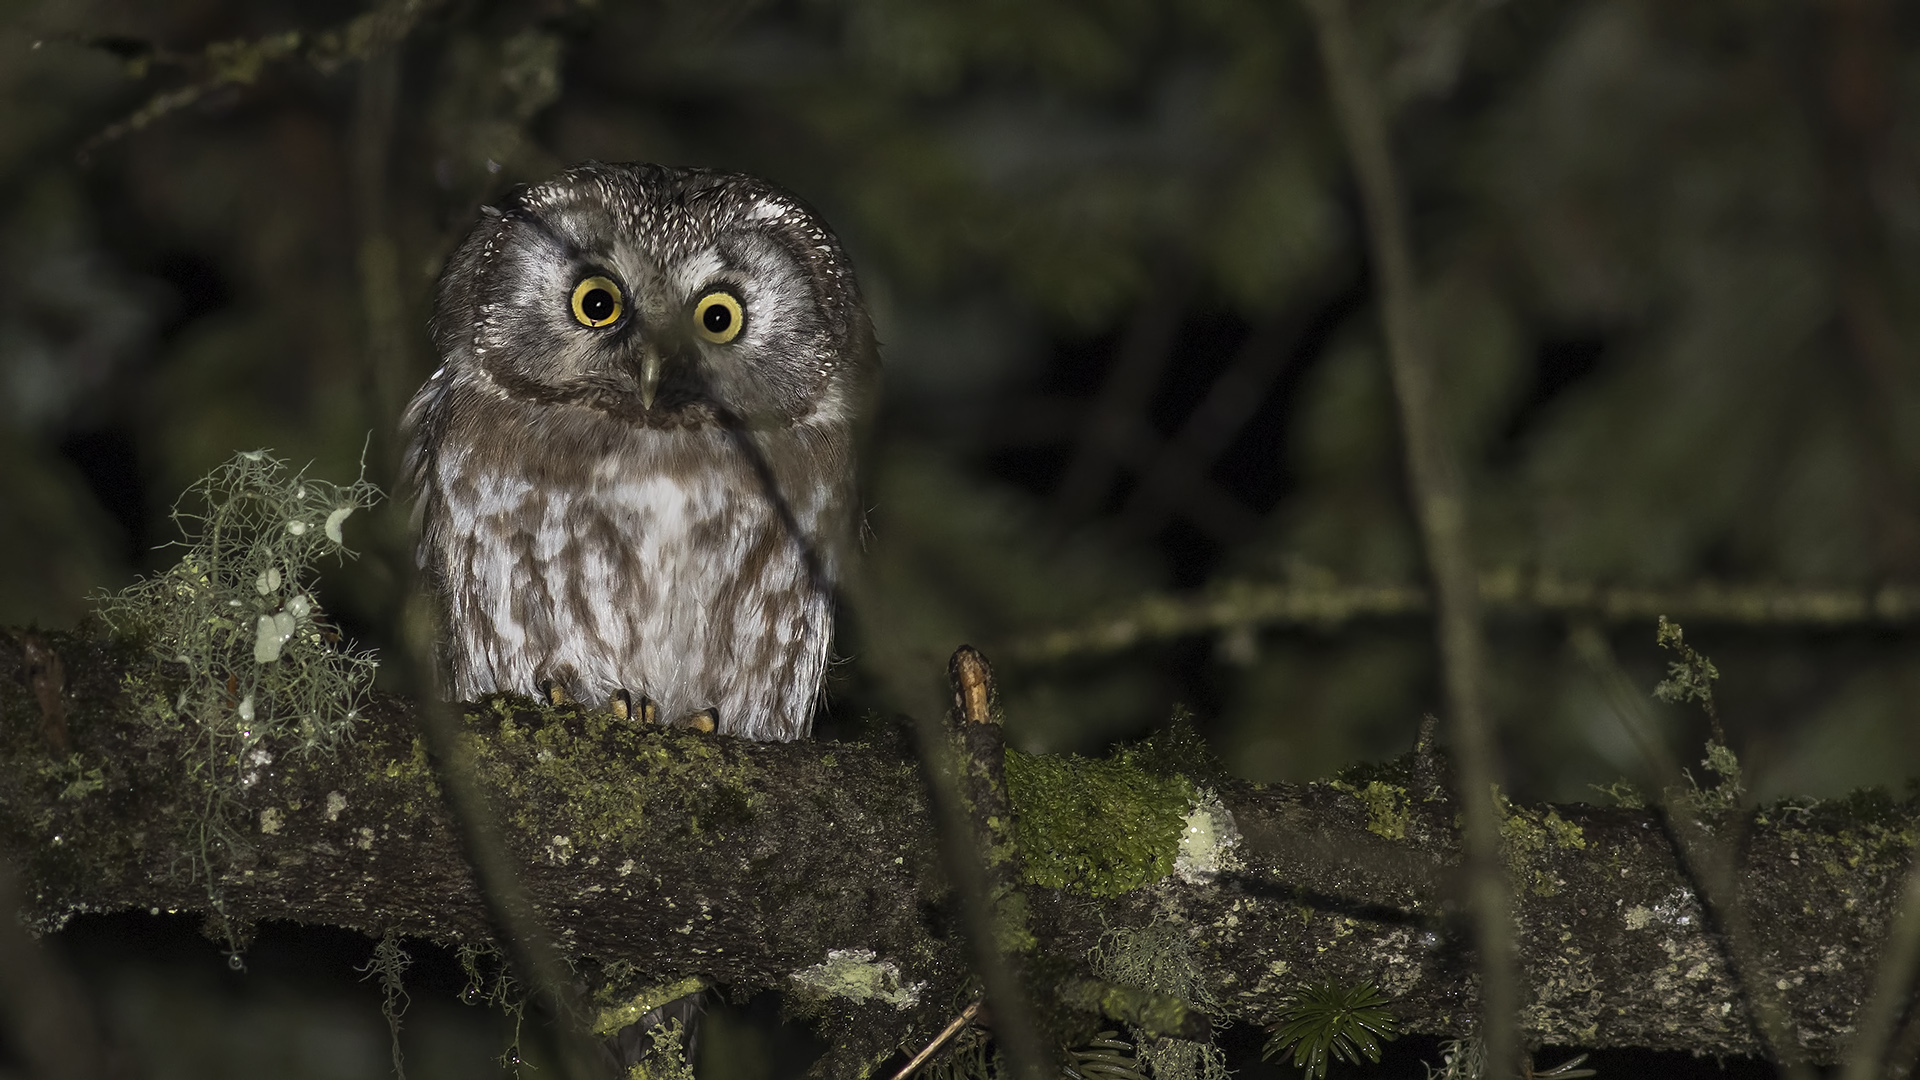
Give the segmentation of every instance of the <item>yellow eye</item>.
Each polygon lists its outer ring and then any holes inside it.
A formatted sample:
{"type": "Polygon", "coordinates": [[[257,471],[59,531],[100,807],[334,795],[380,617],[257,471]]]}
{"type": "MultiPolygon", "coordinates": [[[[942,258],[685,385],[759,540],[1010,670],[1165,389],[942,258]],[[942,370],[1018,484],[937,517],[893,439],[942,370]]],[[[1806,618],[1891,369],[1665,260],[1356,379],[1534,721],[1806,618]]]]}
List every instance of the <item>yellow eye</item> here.
{"type": "Polygon", "coordinates": [[[571,298],[571,310],[577,321],[587,327],[604,327],[618,321],[623,313],[624,307],[619,286],[606,276],[594,275],[581,280],[574,288],[571,298]]]}
{"type": "Polygon", "coordinates": [[[726,344],[736,339],[741,332],[744,324],[743,310],[738,300],[730,293],[716,290],[700,298],[693,308],[696,332],[705,340],[717,344],[726,344]]]}

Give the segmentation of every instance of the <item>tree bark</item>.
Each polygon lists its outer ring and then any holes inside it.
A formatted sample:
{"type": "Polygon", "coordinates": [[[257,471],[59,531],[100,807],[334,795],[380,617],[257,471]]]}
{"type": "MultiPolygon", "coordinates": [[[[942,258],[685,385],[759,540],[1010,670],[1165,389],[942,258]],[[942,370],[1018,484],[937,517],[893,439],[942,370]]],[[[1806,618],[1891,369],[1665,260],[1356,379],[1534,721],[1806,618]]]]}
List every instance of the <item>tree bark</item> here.
{"type": "MultiPolygon", "coordinates": [[[[912,1052],[947,1024],[967,999],[968,965],[918,770],[901,743],[755,743],[689,732],[637,728],[585,710],[502,696],[465,709],[465,731],[536,910],[576,968],[658,987],[694,974],[741,988],[776,988],[868,1059],[896,1045],[912,1052]]],[[[457,943],[486,943],[489,924],[404,699],[383,697],[341,751],[232,763],[229,818],[245,842],[213,851],[211,883],[193,869],[209,789],[185,768],[182,731],[157,719],[176,673],[88,634],[17,633],[0,642],[0,854],[17,866],[28,925],[53,932],[77,912],[209,910],[211,894],[238,927],[274,918],[457,943]]],[[[1111,759],[1109,777],[1136,777],[1143,801],[1182,791],[1187,835],[1087,836],[1028,828],[1043,818],[1123,819],[1137,807],[1073,807],[1076,792],[1012,784],[1037,953],[1029,967],[1057,985],[1034,987],[1040,999],[1093,972],[1088,955],[1105,935],[1163,923],[1187,929],[1200,976],[1236,1022],[1271,1023],[1290,992],[1324,980],[1380,985],[1408,1032],[1462,1033],[1477,1009],[1472,957],[1459,945],[1457,809],[1431,777],[1438,759],[1402,760],[1330,783],[1257,785],[1224,776],[1196,757],[1147,747],[1111,759]],[[1046,888],[1045,868],[1063,865],[1062,844],[1084,863],[1157,867],[1140,884],[1099,873],[1046,888]]],[[[1719,942],[1659,818],[1649,810],[1571,806],[1503,806],[1503,851],[1512,881],[1525,1036],[1528,1043],[1755,1055],[1761,1048],[1719,942]]],[[[1917,833],[1914,803],[1872,795],[1704,816],[1708,831],[1739,849],[1741,892],[1765,983],[1782,988],[1792,1036],[1815,1062],[1832,1062],[1866,996],[1917,833]]]]}

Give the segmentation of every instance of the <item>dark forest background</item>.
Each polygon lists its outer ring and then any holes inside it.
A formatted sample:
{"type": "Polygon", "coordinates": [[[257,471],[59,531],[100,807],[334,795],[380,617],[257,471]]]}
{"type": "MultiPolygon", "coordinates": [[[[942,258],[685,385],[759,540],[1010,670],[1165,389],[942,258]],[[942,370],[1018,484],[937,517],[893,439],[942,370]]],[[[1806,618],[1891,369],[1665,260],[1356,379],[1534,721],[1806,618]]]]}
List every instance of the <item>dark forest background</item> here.
{"type": "MultiPolygon", "coordinates": [[[[396,411],[434,365],[424,329],[437,268],[487,199],[579,159],[644,160],[751,171],[789,187],[820,209],[853,253],[885,347],[886,385],[868,456],[869,565],[933,677],[956,642],[975,641],[1000,661],[1011,740],[1029,750],[1094,752],[1187,710],[1232,771],[1257,780],[1304,780],[1403,752],[1440,695],[1429,621],[1417,612],[1298,622],[1224,619],[1117,648],[1038,648],[1044,632],[1113,624],[1151,597],[1422,582],[1358,206],[1305,12],[1272,0],[406,1],[359,11],[301,2],[5,0],[0,32],[0,624],[73,625],[97,593],[167,564],[174,497],[235,450],[265,447],[341,482],[361,468],[391,493],[396,411]]],[[[1920,586],[1920,11],[1881,0],[1669,4],[1655,0],[1394,0],[1355,5],[1391,106],[1449,420],[1468,467],[1479,560],[1496,581],[1564,580],[1681,593],[1709,582],[1772,591],[1920,586]]],[[[1687,623],[1688,639],[1718,661],[1721,712],[1757,796],[1828,795],[1920,774],[1920,613],[1687,623]]],[[[273,976],[190,975],[197,954],[168,924],[101,921],[70,943],[137,1042],[211,1032],[156,1056],[151,1072],[364,1076],[385,1068],[385,1025],[342,982],[336,1040],[310,987],[279,1027],[273,976]],[[308,1036],[320,1049],[261,1064],[308,1036]]],[[[1631,742],[1568,638],[1589,622],[1520,604],[1492,622],[1493,698],[1510,793],[1574,801],[1638,768],[1631,742]]],[[[389,503],[355,528],[364,557],[323,578],[327,607],[365,644],[385,647],[405,546],[405,508],[389,503]]],[[[417,1075],[470,1075],[457,1054],[494,1054],[477,1012],[436,1003],[413,1015],[417,1075]]],[[[822,732],[857,736],[877,702],[854,638],[822,732]]],[[[1642,686],[1664,671],[1651,619],[1592,621],[1642,686]]],[[[1683,758],[1705,737],[1699,714],[1657,705],[1683,758]]],[[[780,1058],[764,1025],[733,1041],[780,1058]]],[[[710,1075],[762,1076],[748,1056],[710,1075]]]]}

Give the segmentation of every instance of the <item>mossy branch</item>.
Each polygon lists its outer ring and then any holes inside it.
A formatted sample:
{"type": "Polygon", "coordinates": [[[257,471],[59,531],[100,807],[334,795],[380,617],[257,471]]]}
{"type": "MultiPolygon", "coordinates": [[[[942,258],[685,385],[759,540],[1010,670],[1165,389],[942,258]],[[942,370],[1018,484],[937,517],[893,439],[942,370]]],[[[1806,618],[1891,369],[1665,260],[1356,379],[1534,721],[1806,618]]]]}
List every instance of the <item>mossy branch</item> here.
{"type": "MultiPolygon", "coordinates": [[[[696,975],[741,988],[774,988],[848,1044],[899,1064],[946,1027],[971,973],[917,768],[896,745],[770,744],[632,726],[583,710],[502,697],[460,710],[459,727],[535,909],[566,959],[591,980],[657,986],[696,975]]],[[[1472,965],[1454,928],[1459,853],[1447,845],[1455,808],[1414,781],[1415,761],[1374,770],[1364,783],[1259,786],[1197,771],[1167,775],[1175,752],[1155,744],[1097,762],[1043,758],[1044,770],[1012,770],[1009,789],[1024,851],[1033,972],[1051,1025],[1081,1023],[1060,1041],[1096,1036],[1103,1020],[1068,1000],[1093,979],[1220,1010],[1218,1022],[1272,1023],[1303,984],[1378,985],[1406,1031],[1463,1034],[1474,1022],[1472,965]],[[1189,824],[1143,841],[1131,824],[1164,816],[1189,824]],[[1184,949],[1153,946],[1172,927],[1184,949]]],[[[10,639],[0,649],[0,855],[20,868],[25,918],[46,931],[85,911],[207,909],[207,888],[184,871],[199,786],[180,761],[195,736],[164,716],[184,674],[93,634],[40,634],[36,641],[59,657],[63,684],[35,689],[50,665],[10,639]],[[49,746],[43,704],[62,704],[67,749],[49,746]]],[[[1735,977],[1702,920],[1703,908],[1652,812],[1624,808],[1506,806],[1502,830],[1515,903],[1524,1038],[1530,1043],[1667,1048],[1732,1056],[1760,1053],[1735,977]]],[[[490,945],[490,925],[406,700],[376,695],[351,740],[329,754],[279,755],[239,797],[246,838],[212,868],[227,917],[242,927],[275,918],[469,946],[490,945]]],[[[1800,801],[1754,810],[1738,868],[1754,978],[1778,987],[1784,1032],[1816,1063],[1835,1060],[1866,998],[1920,828],[1914,804],[1866,795],[1829,804],[1800,801]]]]}

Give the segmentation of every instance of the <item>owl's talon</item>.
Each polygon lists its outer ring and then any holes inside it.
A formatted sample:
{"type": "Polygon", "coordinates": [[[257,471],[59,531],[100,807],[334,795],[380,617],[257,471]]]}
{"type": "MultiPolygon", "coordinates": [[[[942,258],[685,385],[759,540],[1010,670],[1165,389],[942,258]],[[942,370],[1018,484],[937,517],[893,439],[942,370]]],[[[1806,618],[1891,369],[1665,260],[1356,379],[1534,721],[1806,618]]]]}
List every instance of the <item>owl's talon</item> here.
{"type": "Polygon", "coordinates": [[[711,733],[716,730],[718,716],[717,709],[713,707],[707,707],[692,713],[686,721],[686,726],[702,733],[711,733]]]}
{"type": "Polygon", "coordinates": [[[539,685],[541,696],[552,706],[558,706],[568,704],[571,699],[563,686],[554,680],[544,678],[539,685]]]}
{"type": "Polygon", "coordinates": [[[637,705],[632,694],[624,688],[614,690],[610,699],[610,706],[615,716],[622,721],[636,721],[642,725],[649,726],[658,723],[658,707],[651,699],[643,695],[639,697],[637,705]]]}

